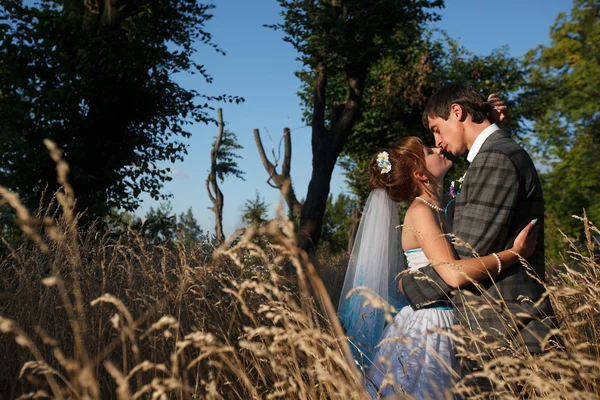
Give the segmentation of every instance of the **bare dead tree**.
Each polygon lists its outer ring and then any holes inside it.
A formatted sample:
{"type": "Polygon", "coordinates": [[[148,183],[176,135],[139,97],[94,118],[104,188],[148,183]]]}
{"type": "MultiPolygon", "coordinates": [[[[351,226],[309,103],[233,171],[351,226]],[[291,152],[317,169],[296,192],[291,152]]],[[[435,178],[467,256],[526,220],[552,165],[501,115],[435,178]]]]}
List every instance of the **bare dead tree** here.
{"type": "Polygon", "coordinates": [[[302,206],[297,199],[293,188],[290,174],[292,150],[291,137],[289,128],[284,128],[283,143],[284,141],[284,156],[281,167],[281,173],[277,173],[278,159],[273,150],[273,155],[274,163],[270,162],[265,152],[260,136],[259,129],[254,129],[254,135],[257,148],[262,162],[265,169],[269,175],[267,182],[271,187],[279,189],[286,202],[289,209],[290,216],[294,221],[298,221],[301,212],[302,206]]]}
{"type": "Polygon", "coordinates": [[[210,153],[211,161],[211,168],[208,176],[206,180],[206,186],[210,200],[213,204],[213,207],[207,207],[215,213],[215,234],[217,241],[222,242],[225,240],[222,223],[224,199],[218,184],[217,177],[218,153],[222,142],[224,131],[224,127],[222,111],[220,107],[217,112],[218,124],[218,134],[215,140],[213,148],[210,153]]]}

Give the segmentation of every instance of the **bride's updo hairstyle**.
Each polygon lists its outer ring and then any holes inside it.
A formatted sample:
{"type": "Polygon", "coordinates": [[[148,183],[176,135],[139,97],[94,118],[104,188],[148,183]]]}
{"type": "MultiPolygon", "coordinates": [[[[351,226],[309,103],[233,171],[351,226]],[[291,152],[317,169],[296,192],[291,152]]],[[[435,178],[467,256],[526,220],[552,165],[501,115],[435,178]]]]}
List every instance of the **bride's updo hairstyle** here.
{"type": "Polygon", "coordinates": [[[390,147],[381,149],[378,152],[369,164],[370,176],[370,190],[381,188],[385,189],[389,197],[396,202],[405,201],[411,201],[423,192],[431,193],[429,189],[425,183],[415,178],[414,173],[416,171],[422,172],[431,179],[433,179],[426,166],[422,140],[417,137],[407,137],[400,140],[390,147]],[[388,153],[391,166],[389,172],[382,174],[382,168],[379,167],[377,157],[383,151],[388,153]]]}

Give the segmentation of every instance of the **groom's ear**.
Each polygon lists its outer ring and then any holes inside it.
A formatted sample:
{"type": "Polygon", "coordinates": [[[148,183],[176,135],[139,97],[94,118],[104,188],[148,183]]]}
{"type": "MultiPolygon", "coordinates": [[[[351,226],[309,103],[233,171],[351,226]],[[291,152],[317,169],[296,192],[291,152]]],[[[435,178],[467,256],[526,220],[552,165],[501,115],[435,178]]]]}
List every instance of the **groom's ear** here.
{"type": "Polygon", "coordinates": [[[465,110],[460,104],[454,103],[451,105],[450,116],[456,119],[461,122],[465,120],[467,116],[467,114],[465,110]]]}

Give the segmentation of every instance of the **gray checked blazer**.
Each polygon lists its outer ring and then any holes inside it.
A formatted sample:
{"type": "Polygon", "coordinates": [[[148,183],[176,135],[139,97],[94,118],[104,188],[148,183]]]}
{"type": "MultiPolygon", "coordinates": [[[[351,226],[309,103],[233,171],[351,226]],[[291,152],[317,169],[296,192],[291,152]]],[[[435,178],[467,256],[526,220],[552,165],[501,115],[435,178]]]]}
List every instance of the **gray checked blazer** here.
{"type": "MultiPolygon", "coordinates": [[[[521,229],[534,218],[538,219],[539,235],[535,253],[527,260],[533,269],[529,270],[521,265],[503,267],[501,274],[494,278],[481,282],[482,290],[478,290],[474,285],[455,290],[445,283],[430,265],[403,277],[403,287],[409,303],[413,309],[418,310],[438,301],[451,301],[458,322],[471,329],[489,334],[488,340],[500,341],[500,346],[510,348],[526,345],[529,351],[536,353],[542,351],[540,343],[555,325],[553,309],[548,298],[543,296],[545,290],[542,283],[545,279],[544,252],[544,203],[538,174],[530,157],[506,132],[499,130],[490,135],[468,168],[460,193],[456,199],[453,234],[458,238],[467,243],[481,256],[510,248],[521,229]],[[498,299],[504,299],[506,306],[500,303],[498,299]]],[[[453,244],[460,258],[473,258],[473,251],[468,246],[453,244]]]]}

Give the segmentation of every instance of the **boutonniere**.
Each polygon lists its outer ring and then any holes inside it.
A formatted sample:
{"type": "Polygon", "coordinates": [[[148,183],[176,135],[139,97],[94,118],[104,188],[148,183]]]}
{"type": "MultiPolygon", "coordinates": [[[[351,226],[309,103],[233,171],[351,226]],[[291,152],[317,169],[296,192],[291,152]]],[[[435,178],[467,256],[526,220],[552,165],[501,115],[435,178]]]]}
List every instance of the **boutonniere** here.
{"type": "Polygon", "coordinates": [[[465,179],[467,172],[466,170],[465,173],[456,181],[452,181],[450,187],[449,194],[453,197],[455,198],[460,192],[462,188],[462,185],[465,179]]]}

